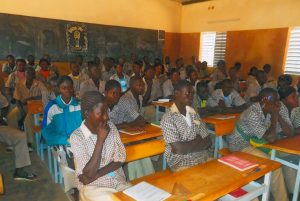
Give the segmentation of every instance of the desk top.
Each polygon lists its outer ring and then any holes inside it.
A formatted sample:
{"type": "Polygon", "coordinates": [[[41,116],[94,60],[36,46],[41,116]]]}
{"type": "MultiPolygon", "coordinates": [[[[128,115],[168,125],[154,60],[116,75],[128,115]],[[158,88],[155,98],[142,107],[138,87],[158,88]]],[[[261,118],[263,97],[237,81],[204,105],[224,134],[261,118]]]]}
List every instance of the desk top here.
{"type": "Polygon", "coordinates": [[[147,132],[135,135],[130,135],[123,133],[120,132],[121,141],[125,144],[127,144],[133,142],[142,141],[140,140],[148,139],[156,137],[162,136],[162,129],[160,127],[149,124],[147,124],[144,129],[147,132]]]}
{"type": "Polygon", "coordinates": [[[275,143],[269,144],[271,143],[263,145],[264,147],[272,149],[279,151],[280,151],[291,154],[295,154],[300,155],[300,135],[298,135],[296,136],[276,141],[275,143]]]}
{"type": "MultiPolygon", "coordinates": [[[[182,200],[186,199],[195,200],[208,201],[215,200],[231,192],[236,189],[245,185],[263,176],[269,172],[278,169],[281,165],[280,163],[271,160],[258,157],[248,154],[240,152],[235,152],[234,155],[252,162],[258,163],[259,165],[260,171],[253,171],[255,168],[247,170],[242,172],[221,163],[215,159],[200,165],[195,166],[178,172],[172,172],[169,170],[157,173],[137,179],[131,182],[132,184],[136,184],[142,181],[145,181],[172,194],[168,201],[175,200],[182,200]]],[[[121,192],[119,192],[114,194],[114,200],[118,201],[122,200],[130,201],[134,200],[121,192]]]]}
{"type": "Polygon", "coordinates": [[[167,102],[154,102],[156,101],[152,102],[152,105],[157,106],[168,108],[171,107],[174,102],[173,101],[167,102]]]}
{"type": "Polygon", "coordinates": [[[3,181],[2,174],[0,174],[0,195],[3,194],[4,194],[4,182],[3,181]]]}

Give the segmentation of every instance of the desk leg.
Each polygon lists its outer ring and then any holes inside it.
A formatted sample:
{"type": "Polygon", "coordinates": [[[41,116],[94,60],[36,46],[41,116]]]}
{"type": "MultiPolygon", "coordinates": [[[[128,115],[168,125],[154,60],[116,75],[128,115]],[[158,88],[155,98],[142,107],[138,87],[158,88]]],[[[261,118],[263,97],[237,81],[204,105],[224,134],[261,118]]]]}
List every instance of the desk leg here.
{"type": "Polygon", "coordinates": [[[266,189],[265,193],[263,193],[262,197],[262,201],[269,201],[270,186],[271,184],[271,176],[272,172],[270,172],[266,174],[264,178],[264,184],[266,185],[266,189]]]}
{"type": "Polygon", "coordinates": [[[158,123],[159,121],[159,106],[155,106],[156,110],[155,119],[156,122],[154,123],[158,123]]]}
{"type": "Polygon", "coordinates": [[[215,136],[215,141],[214,154],[214,158],[217,158],[218,157],[219,143],[219,137],[217,136],[215,136]]]}
{"type": "Polygon", "coordinates": [[[293,195],[293,197],[292,201],[297,201],[298,199],[299,188],[300,182],[300,160],[298,166],[297,170],[297,174],[295,184],[293,195]]]}
{"type": "Polygon", "coordinates": [[[271,160],[275,160],[276,154],[276,150],[272,149],[271,154],[271,160]]]}

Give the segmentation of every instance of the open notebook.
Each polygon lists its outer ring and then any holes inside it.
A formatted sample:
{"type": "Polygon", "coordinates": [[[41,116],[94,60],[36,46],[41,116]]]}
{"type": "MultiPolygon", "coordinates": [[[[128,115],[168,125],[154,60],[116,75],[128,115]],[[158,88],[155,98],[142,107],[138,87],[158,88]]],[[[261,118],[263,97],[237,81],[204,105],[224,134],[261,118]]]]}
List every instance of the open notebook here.
{"type": "Polygon", "coordinates": [[[120,133],[124,133],[130,135],[136,135],[141,134],[147,132],[145,130],[134,128],[125,128],[127,129],[123,129],[119,130],[120,133]]]}

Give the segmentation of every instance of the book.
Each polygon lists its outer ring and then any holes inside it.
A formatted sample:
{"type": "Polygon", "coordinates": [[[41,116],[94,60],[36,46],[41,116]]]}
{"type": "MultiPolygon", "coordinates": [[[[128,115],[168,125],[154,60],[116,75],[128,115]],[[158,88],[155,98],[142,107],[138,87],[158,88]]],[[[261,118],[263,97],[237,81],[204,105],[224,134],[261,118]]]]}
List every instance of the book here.
{"type": "Polygon", "coordinates": [[[229,119],[233,119],[237,117],[235,116],[231,115],[233,116],[229,116],[223,115],[225,116],[219,116],[214,119],[224,120],[229,119]]]}
{"type": "Polygon", "coordinates": [[[141,182],[123,191],[123,193],[129,196],[138,201],[162,201],[171,196],[171,194],[146,182],[141,182]]]}
{"type": "Polygon", "coordinates": [[[119,130],[120,133],[122,133],[130,135],[136,135],[141,134],[146,132],[145,130],[138,128],[127,128],[119,130]]]}
{"type": "Polygon", "coordinates": [[[239,188],[229,193],[229,195],[233,196],[234,198],[238,198],[248,193],[247,191],[241,188],[239,188]]]}
{"type": "Polygon", "coordinates": [[[155,101],[151,101],[155,103],[156,102],[157,103],[161,103],[170,102],[170,99],[159,99],[155,101]]]}
{"type": "Polygon", "coordinates": [[[233,155],[228,155],[223,157],[222,157],[218,159],[218,161],[224,164],[236,169],[240,171],[244,171],[252,168],[258,166],[258,164],[256,163],[251,162],[240,158],[233,155]]]}

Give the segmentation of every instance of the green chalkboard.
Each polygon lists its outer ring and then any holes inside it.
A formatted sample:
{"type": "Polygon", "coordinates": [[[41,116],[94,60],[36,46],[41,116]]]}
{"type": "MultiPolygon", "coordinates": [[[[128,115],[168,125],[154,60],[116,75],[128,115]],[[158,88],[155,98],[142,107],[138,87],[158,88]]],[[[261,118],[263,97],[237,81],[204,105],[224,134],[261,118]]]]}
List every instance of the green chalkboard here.
{"type": "Polygon", "coordinates": [[[39,18],[5,14],[0,14],[0,59],[4,59],[8,54],[12,54],[15,56],[25,57],[29,54],[34,54],[36,58],[40,58],[45,54],[49,54],[53,61],[67,61],[75,55],[80,54],[90,59],[96,56],[103,58],[106,56],[117,57],[124,55],[128,56],[132,53],[136,53],[140,56],[148,56],[151,58],[161,58],[163,49],[164,41],[159,39],[158,35],[165,32],[156,30],[132,28],[94,24],[39,18]],[[68,36],[67,31],[69,25],[77,25],[85,27],[84,33],[81,33],[80,44],[84,43],[83,36],[84,34],[86,36],[87,48],[83,51],[71,51],[68,47],[68,36]]]}

